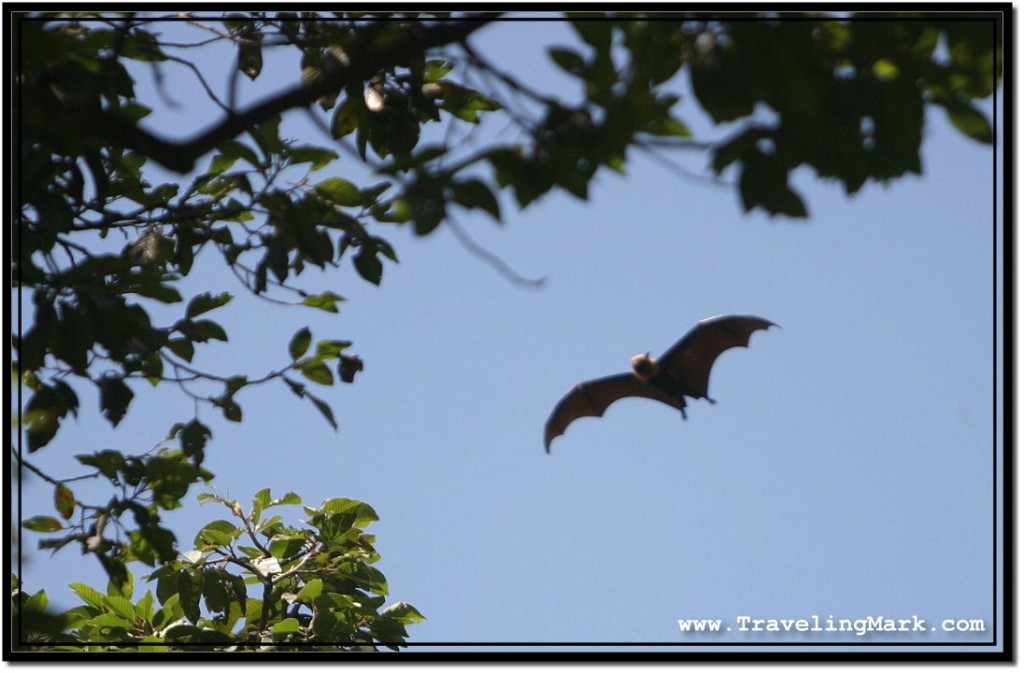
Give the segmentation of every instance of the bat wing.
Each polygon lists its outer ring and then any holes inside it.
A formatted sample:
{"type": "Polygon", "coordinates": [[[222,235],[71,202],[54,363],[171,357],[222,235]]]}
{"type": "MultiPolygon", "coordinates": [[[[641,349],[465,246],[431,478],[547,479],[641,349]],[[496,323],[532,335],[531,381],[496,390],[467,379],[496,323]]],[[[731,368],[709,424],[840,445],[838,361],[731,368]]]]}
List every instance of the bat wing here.
{"type": "Polygon", "coordinates": [[[722,352],[732,347],[747,347],[752,333],[776,325],[768,320],[754,316],[716,316],[702,320],[678,342],[662,355],[658,361],[659,369],[658,377],[670,389],[695,398],[707,398],[710,371],[715,361],[722,352]]]}
{"type": "Polygon", "coordinates": [[[620,399],[633,396],[644,397],[662,402],[680,410],[684,409],[685,401],[681,398],[673,398],[630,373],[624,373],[580,383],[562,398],[550,416],[545,427],[545,448],[549,453],[551,441],[556,437],[564,433],[567,427],[576,419],[587,416],[601,416],[610,405],[620,399]]]}

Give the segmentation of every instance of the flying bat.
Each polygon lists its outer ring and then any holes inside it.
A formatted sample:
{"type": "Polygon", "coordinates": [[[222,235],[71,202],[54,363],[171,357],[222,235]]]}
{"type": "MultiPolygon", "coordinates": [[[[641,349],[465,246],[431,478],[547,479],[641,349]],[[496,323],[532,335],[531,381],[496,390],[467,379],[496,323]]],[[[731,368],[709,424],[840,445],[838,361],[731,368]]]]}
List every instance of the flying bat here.
{"type": "Polygon", "coordinates": [[[631,360],[632,372],[619,374],[583,382],[577,385],[560,400],[545,425],[545,449],[549,453],[552,440],[563,433],[574,420],[587,416],[601,416],[611,404],[624,397],[644,397],[662,402],[679,410],[685,420],[686,395],[696,399],[703,398],[715,403],[707,394],[711,366],[721,353],[732,347],[747,347],[752,333],[777,325],[765,319],[753,316],[714,316],[700,321],[696,326],[658,359],[652,359],[649,353],[634,356],[631,360]]]}

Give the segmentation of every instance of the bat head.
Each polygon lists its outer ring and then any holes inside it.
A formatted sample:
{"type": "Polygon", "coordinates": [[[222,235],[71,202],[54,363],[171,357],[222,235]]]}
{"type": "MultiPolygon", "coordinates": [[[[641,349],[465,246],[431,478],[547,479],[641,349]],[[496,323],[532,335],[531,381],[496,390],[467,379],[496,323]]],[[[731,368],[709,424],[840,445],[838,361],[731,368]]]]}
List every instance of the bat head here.
{"type": "Polygon", "coordinates": [[[633,374],[638,378],[645,381],[649,380],[657,374],[658,368],[656,361],[650,357],[649,352],[645,354],[638,354],[631,358],[631,366],[633,374]]]}

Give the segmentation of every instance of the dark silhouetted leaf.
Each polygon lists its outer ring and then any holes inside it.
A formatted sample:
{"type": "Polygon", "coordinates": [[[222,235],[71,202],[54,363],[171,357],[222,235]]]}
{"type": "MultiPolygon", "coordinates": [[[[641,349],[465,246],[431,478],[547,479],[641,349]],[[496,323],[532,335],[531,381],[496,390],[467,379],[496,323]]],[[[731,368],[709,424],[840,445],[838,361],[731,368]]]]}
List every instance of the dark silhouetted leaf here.
{"type": "Polygon", "coordinates": [[[187,362],[191,362],[194,355],[194,347],[191,341],[187,339],[171,339],[166,344],[169,349],[176,355],[187,362]]]}
{"type": "Polygon", "coordinates": [[[497,221],[501,220],[500,208],[497,200],[488,186],[479,180],[473,179],[452,184],[453,199],[458,203],[468,208],[480,208],[492,216],[497,221]]]}
{"type": "Polygon", "coordinates": [[[121,377],[113,376],[108,376],[101,379],[97,384],[100,390],[100,407],[105,418],[115,427],[123,418],[134,395],[130,388],[126,385],[121,377]]]}
{"type": "Polygon", "coordinates": [[[295,333],[289,344],[289,353],[293,361],[297,360],[307,352],[311,344],[311,334],[308,327],[304,327],[295,333]]]}
{"type": "Polygon", "coordinates": [[[549,54],[552,60],[561,68],[570,74],[581,78],[586,73],[586,64],[582,57],[574,51],[563,48],[549,48],[549,54]]]}
{"type": "Polygon", "coordinates": [[[228,341],[226,333],[220,325],[210,320],[201,320],[199,321],[189,321],[179,327],[180,330],[193,341],[204,342],[212,340],[228,341]]]}
{"type": "Polygon", "coordinates": [[[353,259],[354,266],[361,277],[375,285],[379,285],[381,281],[383,270],[383,266],[381,262],[373,252],[366,248],[362,248],[359,253],[353,259]]]}
{"type": "Polygon", "coordinates": [[[303,146],[290,149],[288,155],[291,164],[312,163],[312,170],[318,170],[324,167],[332,161],[338,158],[337,153],[328,149],[310,146],[303,146]]]}
{"type": "Polygon", "coordinates": [[[211,430],[206,426],[194,418],[181,429],[179,437],[182,449],[185,455],[193,458],[196,464],[201,463],[203,458],[204,450],[207,441],[212,435],[211,430]]]}
{"type": "Polygon", "coordinates": [[[961,105],[950,105],[946,107],[947,113],[954,126],[964,134],[977,141],[987,144],[991,144],[993,140],[991,125],[986,117],[976,109],[968,104],[961,105]]]}
{"type": "Polygon", "coordinates": [[[327,403],[307,392],[306,392],[305,396],[309,398],[310,400],[318,410],[326,419],[329,422],[333,429],[337,430],[338,426],[333,413],[330,407],[327,403]]]}

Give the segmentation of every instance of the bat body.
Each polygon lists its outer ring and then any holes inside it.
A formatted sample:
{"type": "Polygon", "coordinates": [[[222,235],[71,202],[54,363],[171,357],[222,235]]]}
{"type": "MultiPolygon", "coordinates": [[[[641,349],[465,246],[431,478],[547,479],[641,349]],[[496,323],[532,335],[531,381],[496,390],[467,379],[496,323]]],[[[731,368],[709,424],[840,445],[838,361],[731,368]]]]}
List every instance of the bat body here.
{"type": "Polygon", "coordinates": [[[753,332],[775,326],[773,322],[754,316],[716,316],[703,320],[658,359],[652,359],[649,354],[634,356],[631,361],[632,373],[624,373],[583,382],[576,386],[560,400],[547,422],[545,429],[545,448],[549,453],[551,441],[563,433],[575,419],[587,416],[601,416],[612,403],[626,397],[644,397],[664,403],[679,410],[685,419],[685,397],[708,399],[708,386],[711,367],[722,352],[733,347],[746,347],[753,332]]]}

